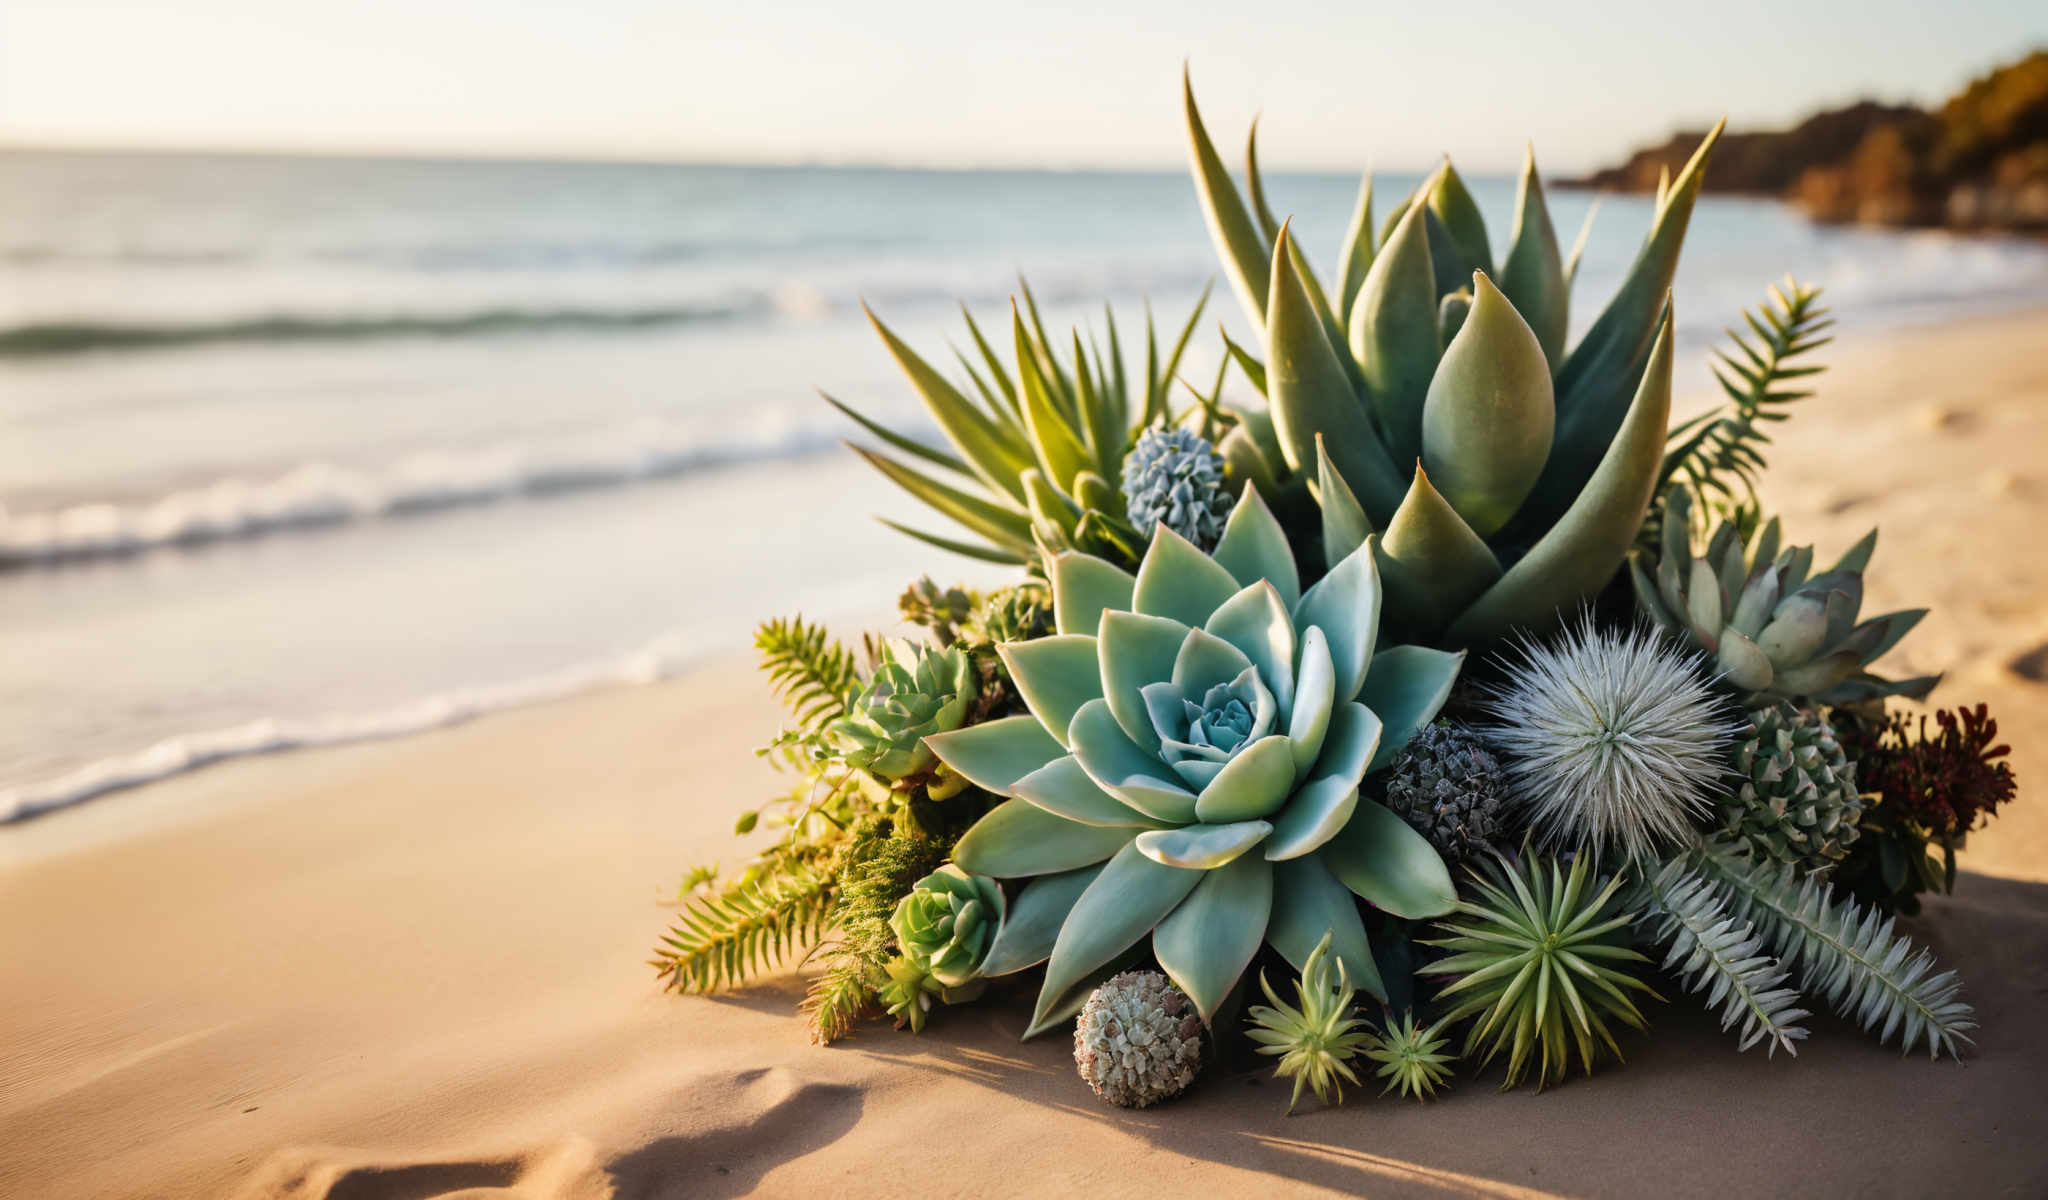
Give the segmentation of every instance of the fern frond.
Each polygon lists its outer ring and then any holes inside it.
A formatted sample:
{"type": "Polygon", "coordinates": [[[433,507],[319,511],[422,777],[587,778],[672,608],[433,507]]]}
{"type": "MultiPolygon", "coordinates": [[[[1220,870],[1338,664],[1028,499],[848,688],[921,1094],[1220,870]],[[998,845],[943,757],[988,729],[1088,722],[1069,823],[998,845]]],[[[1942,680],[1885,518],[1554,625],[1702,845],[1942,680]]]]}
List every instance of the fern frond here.
{"type": "Polygon", "coordinates": [[[1781,1047],[1796,1056],[1795,1041],[1806,1037],[1808,1031],[1797,1023],[1809,1012],[1796,1006],[1800,995],[1786,984],[1788,972],[1763,950],[1763,939],[1748,922],[1731,917],[1712,883],[1677,857],[1644,878],[1639,905],[1646,911],[1638,933],[1669,952],[1660,966],[1673,973],[1712,1010],[1718,1010],[1724,1032],[1740,1025],[1740,1052],[1764,1041],[1769,1055],[1781,1047]],[[1663,918],[1653,929],[1648,924],[1653,917],[1663,918]]]}
{"type": "Polygon", "coordinates": [[[1976,1027],[1973,1009],[1959,998],[1961,983],[1954,970],[1937,972],[1933,956],[1893,930],[1893,922],[1875,909],[1859,910],[1853,900],[1835,901],[1830,885],[1781,864],[1742,860],[1704,849],[1692,852],[1690,860],[1715,881],[1734,919],[1753,920],[1787,965],[1800,973],[1802,987],[1810,994],[1824,997],[1836,1012],[1886,1042],[1899,1035],[1902,1051],[1909,1052],[1922,1043],[1933,1058],[1945,1051],[1959,1058],[1959,1045],[1972,1041],[1965,1032],[1976,1027]]]}
{"type": "Polygon", "coordinates": [[[867,974],[859,962],[848,959],[836,961],[810,985],[800,1011],[809,1021],[813,1044],[825,1045],[847,1035],[862,1018],[879,1010],[875,990],[867,974]]]}
{"type": "Polygon", "coordinates": [[[825,1045],[851,1031],[856,1021],[877,1006],[877,983],[886,978],[884,968],[897,951],[897,939],[889,922],[901,898],[913,889],[917,881],[945,862],[951,840],[919,836],[901,830],[890,820],[866,820],[852,830],[837,872],[838,890],[828,923],[836,932],[835,938],[819,947],[819,957],[828,965],[811,986],[801,1010],[810,1018],[812,1041],[825,1045]]]}
{"type": "MultiPolygon", "coordinates": [[[[1766,425],[1790,418],[1789,405],[1814,394],[1796,382],[1820,373],[1824,367],[1793,363],[1833,339],[1822,335],[1834,322],[1818,302],[1821,289],[1803,286],[1788,276],[1782,288],[1773,284],[1766,302],[1755,312],[1742,314],[1751,334],[1727,330],[1734,347],[1717,349],[1710,367],[1730,402],[1722,408],[1672,428],[1654,494],[1661,497],[1674,483],[1688,487],[1701,502],[1694,509],[1704,523],[1719,517],[1739,518],[1758,509],[1755,486],[1766,464],[1765,449],[1772,443],[1766,425]]],[[[1661,504],[1644,527],[1641,544],[1653,548],[1658,544],[1662,514],[1661,504]]]]}
{"type": "Polygon", "coordinates": [[[744,879],[711,896],[701,898],[679,916],[649,963],[666,979],[665,990],[706,992],[733,985],[783,960],[823,936],[834,893],[833,874],[797,861],[757,882],[744,879]]]}
{"type": "Polygon", "coordinates": [[[845,713],[848,702],[860,685],[854,655],[828,634],[822,625],[807,622],[799,615],[793,618],[768,620],[757,628],[754,645],[761,655],[760,667],[768,676],[770,689],[807,731],[814,733],[845,713]]]}

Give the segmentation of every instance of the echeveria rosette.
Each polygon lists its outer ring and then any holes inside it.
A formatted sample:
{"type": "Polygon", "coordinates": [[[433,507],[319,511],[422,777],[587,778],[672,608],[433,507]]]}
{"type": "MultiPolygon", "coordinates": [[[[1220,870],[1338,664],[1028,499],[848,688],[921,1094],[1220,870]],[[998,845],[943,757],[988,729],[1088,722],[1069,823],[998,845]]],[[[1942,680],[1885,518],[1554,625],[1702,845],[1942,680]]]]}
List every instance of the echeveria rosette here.
{"type": "Polygon", "coordinates": [[[963,785],[957,780],[928,780],[938,762],[923,741],[928,735],[959,729],[980,692],[972,657],[959,649],[938,650],[898,640],[888,643],[882,661],[850,705],[847,715],[832,723],[826,731],[847,762],[895,786],[925,781],[932,799],[943,799],[963,785]]]}
{"type": "Polygon", "coordinates": [[[968,873],[949,863],[917,882],[899,902],[890,922],[902,954],[923,966],[937,983],[947,988],[960,988],[976,978],[981,963],[1001,923],[1005,906],[1001,889],[992,879],[968,873]]]}
{"type": "Polygon", "coordinates": [[[1057,634],[1001,648],[1029,713],[930,738],[927,744],[953,771],[1008,799],[967,831],[953,853],[966,871],[1006,879],[1028,878],[981,970],[992,977],[1048,963],[1030,1037],[1071,1015],[1081,983],[1151,934],[1153,955],[1208,1020],[1264,941],[1300,967],[1327,931],[1352,981],[1385,998],[1353,894],[1399,917],[1418,918],[1447,912],[1456,899],[1448,870],[1428,842],[1387,809],[1357,794],[1362,776],[1387,762],[1444,704],[1464,655],[1403,645],[1375,654],[1381,586],[1369,538],[1304,593],[1285,534],[1254,488],[1245,487],[1212,557],[1162,525],[1132,576],[1102,559],[1067,552],[1050,562],[1057,634]]]}

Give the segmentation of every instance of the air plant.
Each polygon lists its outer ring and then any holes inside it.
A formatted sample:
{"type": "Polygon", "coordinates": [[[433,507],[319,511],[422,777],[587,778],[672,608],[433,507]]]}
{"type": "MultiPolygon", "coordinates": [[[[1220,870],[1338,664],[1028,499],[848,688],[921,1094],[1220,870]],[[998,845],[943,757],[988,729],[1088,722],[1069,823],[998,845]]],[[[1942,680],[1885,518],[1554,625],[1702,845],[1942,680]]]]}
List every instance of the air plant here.
{"type": "Polygon", "coordinates": [[[1396,1019],[1389,1013],[1381,1033],[1374,1035],[1363,1050],[1364,1055],[1380,1065],[1375,1075],[1387,1081],[1381,1095],[1397,1092],[1407,1099],[1426,1100],[1432,1098],[1447,1084],[1454,1055],[1444,1049],[1450,1043],[1442,1021],[1419,1030],[1413,1009],[1396,1019]]]}
{"type": "Polygon", "coordinates": [[[1341,956],[1331,954],[1333,933],[1326,932],[1305,960],[1294,988],[1298,1007],[1283,1002],[1261,972],[1259,983],[1271,1006],[1257,1005],[1248,1010],[1248,1036],[1258,1044],[1258,1053],[1280,1058],[1274,1076],[1295,1080],[1287,1113],[1292,1115],[1305,1087],[1324,1105],[1342,1104],[1342,1083],[1360,1084],[1349,1063],[1375,1040],[1352,1005],[1355,991],[1341,956]]]}

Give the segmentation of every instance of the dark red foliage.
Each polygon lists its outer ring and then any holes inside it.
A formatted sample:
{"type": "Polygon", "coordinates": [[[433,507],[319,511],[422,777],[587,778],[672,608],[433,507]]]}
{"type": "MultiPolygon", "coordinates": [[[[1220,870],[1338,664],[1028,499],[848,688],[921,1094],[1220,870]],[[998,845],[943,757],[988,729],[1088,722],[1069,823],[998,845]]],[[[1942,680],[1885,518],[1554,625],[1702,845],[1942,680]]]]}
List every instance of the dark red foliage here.
{"type": "Polygon", "coordinates": [[[1996,743],[1997,725],[1981,702],[1976,707],[1935,712],[1936,731],[1930,736],[1924,714],[1915,730],[1904,715],[1892,714],[1885,723],[1856,736],[1856,777],[1863,791],[1878,795],[1878,805],[1894,820],[1908,820],[1940,838],[1967,833],[2014,797],[2016,784],[2010,765],[2000,760],[2009,754],[2010,746],[1996,743]]]}

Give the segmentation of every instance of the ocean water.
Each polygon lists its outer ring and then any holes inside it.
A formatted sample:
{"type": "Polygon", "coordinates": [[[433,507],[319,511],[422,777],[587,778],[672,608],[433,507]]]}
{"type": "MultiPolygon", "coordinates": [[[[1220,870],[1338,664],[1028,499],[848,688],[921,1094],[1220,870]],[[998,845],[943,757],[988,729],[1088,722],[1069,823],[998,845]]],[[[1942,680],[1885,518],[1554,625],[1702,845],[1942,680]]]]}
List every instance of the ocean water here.
{"type": "MultiPolygon", "coordinates": [[[[773,614],[874,615],[916,574],[987,576],[868,521],[870,512],[940,526],[836,447],[848,430],[816,395],[820,387],[882,419],[924,427],[917,402],[863,322],[861,300],[937,360],[959,335],[958,306],[1000,324],[1022,269],[1055,328],[1094,321],[1110,302],[1130,352],[1148,300],[1164,325],[1182,320],[1215,268],[1191,187],[1181,174],[419,161],[12,152],[0,157],[0,822],[241,753],[404,732],[595,685],[656,679],[743,644],[754,620],[773,614]]],[[[2048,299],[2048,246],[1817,227],[1771,202],[1708,198],[1697,210],[1677,286],[1684,392],[1706,390],[1705,347],[1784,272],[1822,285],[1850,333],[2048,299]]],[[[1574,295],[1581,330],[1616,284],[1649,224],[1648,200],[1610,197],[1600,209],[1574,295]]],[[[1354,178],[1279,175],[1270,189],[1319,263],[1332,260],[1353,200],[1354,178]]],[[[1218,363],[1217,321],[1242,334],[1235,298],[1220,284],[1185,365],[1189,379],[1207,379],[1218,363]]],[[[1500,249],[1511,220],[1512,181],[1472,182],[1500,249]]],[[[1570,241],[1593,198],[1552,193],[1561,238],[1570,241]]],[[[1394,174],[1377,180],[1382,206],[1417,181],[1394,174]]]]}

